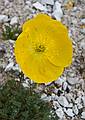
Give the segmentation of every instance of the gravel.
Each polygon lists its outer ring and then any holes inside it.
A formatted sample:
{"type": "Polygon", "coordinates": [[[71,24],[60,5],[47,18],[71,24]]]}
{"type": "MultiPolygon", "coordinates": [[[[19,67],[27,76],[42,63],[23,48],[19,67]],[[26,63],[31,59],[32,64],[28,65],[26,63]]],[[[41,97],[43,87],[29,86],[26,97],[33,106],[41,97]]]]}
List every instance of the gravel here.
{"type": "MultiPolygon", "coordinates": [[[[9,75],[10,75],[16,79],[14,80],[19,80],[20,78],[18,77],[21,72],[21,70],[17,64],[16,63],[13,50],[14,50],[14,45],[15,41],[13,40],[6,40],[5,42],[1,36],[3,25],[9,25],[13,26],[17,24],[19,24],[20,29],[21,28],[23,23],[28,19],[30,19],[38,13],[45,13],[51,16],[55,19],[60,21],[67,26],[69,34],[72,40],[73,46],[73,60],[72,65],[65,69],[61,77],[57,80],[51,83],[40,85],[35,90],[37,93],[42,92],[41,99],[51,102],[53,104],[56,114],[59,116],[60,120],[84,120],[85,118],[85,14],[84,16],[85,10],[85,1],[83,0],[32,0],[0,0],[0,84],[4,83],[6,75],[7,75],[7,79],[9,75]]],[[[23,84],[24,87],[29,87],[29,79],[24,76],[25,81],[23,84]]],[[[31,84],[33,84],[33,82],[31,79],[31,84]]]]}

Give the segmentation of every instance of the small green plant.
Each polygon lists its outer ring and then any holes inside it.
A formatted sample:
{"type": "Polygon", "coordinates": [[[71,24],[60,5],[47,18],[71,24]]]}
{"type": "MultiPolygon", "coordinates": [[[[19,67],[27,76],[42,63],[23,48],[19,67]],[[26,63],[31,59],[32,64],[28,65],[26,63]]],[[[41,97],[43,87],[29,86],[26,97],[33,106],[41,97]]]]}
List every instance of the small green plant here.
{"type": "Polygon", "coordinates": [[[8,39],[16,40],[18,36],[21,32],[21,28],[20,30],[19,25],[12,26],[10,25],[5,25],[3,29],[2,36],[4,40],[10,40],[8,39]]]}
{"type": "Polygon", "coordinates": [[[29,88],[24,88],[20,82],[17,82],[13,80],[9,80],[11,81],[8,81],[5,85],[0,87],[0,120],[58,120],[58,118],[55,114],[51,114],[51,112],[50,112],[52,109],[51,105],[48,105],[50,104],[40,99],[40,95],[35,93],[33,90],[33,87],[29,88]]]}

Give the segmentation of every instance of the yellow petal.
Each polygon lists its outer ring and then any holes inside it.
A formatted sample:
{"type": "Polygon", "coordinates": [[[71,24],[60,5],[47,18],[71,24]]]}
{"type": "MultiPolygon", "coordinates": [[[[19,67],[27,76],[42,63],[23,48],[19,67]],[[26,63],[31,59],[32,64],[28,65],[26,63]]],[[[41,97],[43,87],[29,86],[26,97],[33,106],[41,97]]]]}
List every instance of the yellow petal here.
{"type": "Polygon", "coordinates": [[[30,28],[30,33],[34,40],[40,41],[41,39],[38,37],[41,36],[43,41],[47,46],[48,44],[48,50],[47,54],[48,58],[50,61],[51,62],[57,66],[61,66],[65,67],[71,64],[72,60],[72,43],[69,37],[68,38],[68,33],[67,29],[64,25],[63,26],[61,22],[51,19],[52,18],[45,14],[39,14],[38,16],[33,19],[25,23],[23,26],[24,31],[29,30],[30,28]]]}
{"type": "Polygon", "coordinates": [[[15,54],[17,63],[19,64],[21,68],[25,75],[29,77],[35,81],[39,83],[45,83],[50,82],[56,79],[62,74],[64,67],[65,67],[71,64],[72,60],[72,43],[69,37],[68,38],[68,33],[67,29],[61,22],[51,19],[52,18],[45,14],[39,14],[34,18],[24,23],[23,27],[23,31],[21,35],[18,38],[15,45],[15,54]]]}
{"type": "Polygon", "coordinates": [[[70,65],[72,61],[72,43],[70,39],[67,35],[62,33],[64,36],[63,36],[60,34],[57,35],[57,38],[55,34],[52,35],[54,36],[49,36],[51,37],[47,39],[52,39],[51,43],[50,41],[49,43],[49,47],[47,48],[49,48],[47,52],[46,53],[47,57],[48,56],[49,61],[53,63],[53,64],[57,66],[61,66],[66,67],[70,65]]]}
{"type": "Polygon", "coordinates": [[[38,15],[33,18],[34,19],[28,20],[23,24],[22,29],[24,31],[30,28],[33,28],[34,26],[38,26],[37,27],[41,25],[39,24],[43,25],[43,21],[44,23],[46,19],[46,22],[50,20],[51,18],[51,17],[45,14],[38,14],[38,15]]]}
{"type": "Polygon", "coordinates": [[[63,67],[58,67],[53,64],[47,59],[45,55],[41,54],[36,54],[35,52],[35,55],[32,49],[29,49],[29,44],[27,43],[31,40],[28,40],[24,34],[22,33],[18,39],[17,40],[15,46],[15,50],[16,60],[18,64],[19,64],[25,75],[29,77],[33,80],[38,83],[44,83],[51,82],[55,80],[61,75],[63,71],[63,67]],[[22,39],[25,38],[25,41],[22,39]],[[23,48],[24,46],[24,50],[23,48]]]}

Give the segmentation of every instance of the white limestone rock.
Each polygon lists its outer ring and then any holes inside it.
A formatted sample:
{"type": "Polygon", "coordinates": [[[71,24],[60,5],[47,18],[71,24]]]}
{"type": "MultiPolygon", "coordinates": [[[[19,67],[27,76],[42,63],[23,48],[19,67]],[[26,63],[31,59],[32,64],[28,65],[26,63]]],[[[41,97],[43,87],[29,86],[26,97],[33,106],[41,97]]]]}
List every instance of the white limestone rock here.
{"type": "Polygon", "coordinates": [[[61,107],[59,103],[57,102],[59,101],[55,101],[54,99],[53,104],[54,109],[57,109],[58,106],[60,108],[61,107]]]}
{"type": "Polygon", "coordinates": [[[83,19],[81,19],[81,23],[84,24],[85,24],[85,18],[83,19]]]}
{"type": "Polygon", "coordinates": [[[41,99],[45,100],[46,101],[51,101],[51,96],[46,96],[48,95],[44,93],[41,95],[41,99]]]}
{"type": "Polygon", "coordinates": [[[5,71],[9,71],[13,68],[14,62],[9,63],[6,67],[5,70],[5,71]]]}
{"type": "Polygon", "coordinates": [[[18,23],[18,17],[15,16],[11,19],[10,24],[13,25],[18,23]]]}
{"type": "Polygon", "coordinates": [[[67,97],[61,96],[58,98],[58,101],[60,104],[61,105],[64,107],[68,107],[69,104],[66,98],[67,97]]]}
{"type": "Polygon", "coordinates": [[[4,0],[4,4],[5,6],[9,5],[9,1],[8,0],[4,0]]]}
{"type": "Polygon", "coordinates": [[[23,87],[28,88],[29,87],[27,83],[22,83],[23,87]]]}
{"type": "Polygon", "coordinates": [[[38,2],[37,2],[33,4],[33,7],[39,10],[43,11],[47,11],[47,10],[46,6],[45,6],[38,2]]]}
{"type": "Polygon", "coordinates": [[[78,115],[79,111],[76,104],[75,106],[74,104],[73,108],[73,112],[77,115],[78,115]]]}
{"type": "Polygon", "coordinates": [[[80,46],[82,48],[85,50],[85,39],[81,41],[80,46]]]}
{"type": "Polygon", "coordinates": [[[67,80],[70,85],[74,85],[78,83],[79,82],[79,78],[75,77],[76,78],[68,78],[67,80]]]}
{"type": "Polygon", "coordinates": [[[66,107],[72,108],[73,107],[73,103],[71,103],[66,107]]]}
{"type": "Polygon", "coordinates": [[[53,5],[54,5],[54,0],[41,0],[41,2],[46,4],[53,5]]]}
{"type": "Polygon", "coordinates": [[[84,34],[85,34],[85,28],[83,28],[82,30],[81,28],[81,33],[84,34]]]}
{"type": "Polygon", "coordinates": [[[55,82],[55,83],[60,85],[60,86],[67,80],[64,78],[60,78],[62,77],[58,78],[55,82]]]}
{"type": "Polygon", "coordinates": [[[77,105],[78,109],[82,109],[83,107],[81,103],[78,103],[77,105]]]}
{"type": "Polygon", "coordinates": [[[61,4],[57,1],[56,1],[54,6],[52,16],[59,21],[61,21],[61,19],[63,15],[62,9],[61,8],[61,4]]]}
{"type": "Polygon", "coordinates": [[[26,1],[26,3],[29,7],[31,5],[31,1],[27,0],[29,1],[26,1]]]}
{"type": "Polygon", "coordinates": [[[81,114],[81,118],[84,119],[85,119],[85,112],[82,112],[81,114]]]}
{"type": "Polygon", "coordinates": [[[68,85],[67,81],[66,83],[65,81],[63,84],[63,90],[66,90],[68,85]]]}
{"type": "Polygon", "coordinates": [[[0,14],[0,23],[3,23],[8,21],[8,17],[9,16],[5,15],[0,14]]]}
{"type": "Polygon", "coordinates": [[[55,96],[56,96],[53,92],[51,95],[51,99],[54,100],[55,100],[55,96]]]}
{"type": "Polygon", "coordinates": [[[80,96],[76,98],[75,102],[76,104],[81,103],[81,96],[80,96]]]}
{"type": "Polygon", "coordinates": [[[72,110],[71,108],[70,110],[70,108],[66,110],[66,108],[64,108],[64,112],[70,117],[73,117],[75,115],[72,110]]]}
{"type": "Polygon", "coordinates": [[[56,113],[59,118],[62,119],[64,115],[64,113],[62,109],[63,108],[60,108],[56,110],[56,113]]]}
{"type": "Polygon", "coordinates": [[[85,96],[83,96],[82,99],[84,107],[85,107],[85,96]]]}

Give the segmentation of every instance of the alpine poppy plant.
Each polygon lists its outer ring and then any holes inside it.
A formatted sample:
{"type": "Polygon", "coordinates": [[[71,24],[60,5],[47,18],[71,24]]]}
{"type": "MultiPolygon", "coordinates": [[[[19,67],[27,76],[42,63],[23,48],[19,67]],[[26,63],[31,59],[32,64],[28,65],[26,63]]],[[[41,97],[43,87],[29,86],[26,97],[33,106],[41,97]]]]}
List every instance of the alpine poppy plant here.
{"type": "Polygon", "coordinates": [[[15,43],[15,54],[16,60],[24,74],[30,78],[31,79],[38,83],[46,83],[51,82],[55,80],[63,73],[64,67],[66,67],[70,65],[72,61],[72,43],[68,35],[68,31],[66,27],[60,22],[51,18],[51,17],[45,14],[38,14],[37,16],[32,19],[27,21],[23,24],[22,31],[22,32],[17,39],[15,43]]]}

